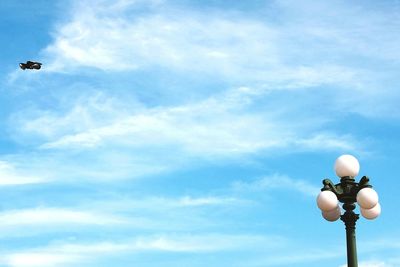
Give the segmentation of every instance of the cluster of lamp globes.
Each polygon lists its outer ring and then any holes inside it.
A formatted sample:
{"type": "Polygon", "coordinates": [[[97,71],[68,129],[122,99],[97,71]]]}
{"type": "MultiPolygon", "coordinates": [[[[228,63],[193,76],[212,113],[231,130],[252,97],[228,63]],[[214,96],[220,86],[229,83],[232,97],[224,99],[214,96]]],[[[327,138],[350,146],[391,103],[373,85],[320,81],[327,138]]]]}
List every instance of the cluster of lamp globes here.
{"type": "MultiPolygon", "coordinates": [[[[362,188],[358,193],[356,197],[357,202],[360,207],[360,211],[363,217],[370,220],[377,218],[381,212],[381,207],[378,201],[378,195],[374,189],[370,188],[362,188]]],[[[321,209],[323,218],[331,222],[335,221],[339,219],[341,215],[341,211],[338,199],[336,195],[332,191],[326,190],[320,193],[317,198],[317,206],[321,209]]],[[[340,178],[348,176],[354,177],[358,175],[360,167],[358,160],[354,157],[350,155],[343,155],[336,159],[334,168],[336,173],[340,178]]]]}

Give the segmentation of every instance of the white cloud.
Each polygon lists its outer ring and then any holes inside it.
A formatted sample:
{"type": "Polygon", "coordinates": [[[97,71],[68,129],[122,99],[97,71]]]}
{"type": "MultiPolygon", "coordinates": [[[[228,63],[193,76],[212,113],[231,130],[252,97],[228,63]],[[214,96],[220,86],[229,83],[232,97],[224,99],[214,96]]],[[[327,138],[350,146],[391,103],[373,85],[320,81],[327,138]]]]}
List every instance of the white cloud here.
{"type": "MultiPolygon", "coordinates": [[[[58,109],[53,111],[34,108],[23,110],[13,114],[9,120],[11,126],[16,124],[20,127],[14,130],[20,137],[29,132],[29,136],[49,138],[54,138],[65,132],[80,132],[85,130],[103,125],[123,116],[127,116],[128,110],[136,109],[141,110],[141,105],[130,98],[123,102],[114,96],[107,95],[99,90],[87,94],[83,93],[76,97],[61,99],[58,100],[58,109]]],[[[75,88],[69,88],[72,90],[75,88]]]]}
{"type": "Polygon", "coordinates": [[[7,161],[0,161],[0,186],[15,185],[34,184],[39,183],[43,183],[48,181],[48,178],[46,178],[42,176],[33,176],[30,174],[25,174],[28,172],[21,170],[17,168],[11,163],[7,161]]]}
{"type": "Polygon", "coordinates": [[[85,201],[81,200],[79,206],[73,207],[40,207],[20,209],[7,209],[0,212],[0,237],[40,236],[49,233],[59,233],[70,232],[83,234],[82,229],[90,233],[92,229],[112,229],[116,232],[122,231],[126,232],[147,231],[165,231],[170,232],[189,231],[201,229],[207,229],[212,225],[216,224],[213,220],[214,216],[210,217],[209,210],[226,211],[232,208],[239,209],[251,203],[241,198],[226,196],[198,196],[184,195],[180,197],[149,196],[142,198],[134,198],[123,196],[102,200],[85,201]]]}
{"type": "Polygon", "coordinates": [[[38,154],[27,159],[19,158],[20,163],[31,169],[31,173],[37,173],[44,165],[53,167],[47,169],[48,175],[54,179],[72,180],[77,178],[82,179],[110,180],[140,177],[171,171],[194,160],[200,163],[212,159],[224,160],[254,155],[268,151],[289,151],[293,153],[301,151],[362,151],[362,144],[350,135],[339,135],[326,130],[320,131],[326,122],[316,116],[302,121],[300,117],[292,118],[286,114],[285,107],[279,108],[258,107],[259,101],[263,101],[268,95],[265,90],[246,87],[240,87],[215,94],[207,98],[189,103],[173,106],[144,107],[140,105],[129,106],[130,101],[109,97],[104,93],[98,93],[69,104],[70,108],[62,112],[46,110],[33,112],[29,109],[23,110],[13,116],[14,139],[25,144],[25,139],[34,137],[34,144],[38,144],[39,148],[38,154]],[[81,162],[90,161],[90,166],[81,162]],[[76,161],[77,152],[81,160],[76,161]],[[164,156],[168,150],[168,157],[164,156]]]}
{"type": "Polygon", "coordinates": [[[227,197],[206,197],[194,198],[189,196],[185,196],[181,198],[177,201],[178,206],[201,206],[218,205],[222,205],[240,203],[241,201],[235,198],[227,197]]]}
{"type": "Polygon", "coordinates": [[[358,144],[351,135],[336,136],[335,134],[331,133],[321,133],[317,133],[311,137],[297,140],[293,142],[301,147],[304,147],[317,150],[322,148],[326,150],[333,150],[352,151],[356,150],[358,144]]]}
{"type": "Polygon", "coordinates": [[[325,84],[358,84],[365,73],[362,69],[331,63],[315,62],[288,64],[286,47],[286,39],[291,38],[293,29],[286,29],[283,25],[270,24],[241,16],[230,17],[219,14],[212,15],[190,10],[174,10],[150,8],[146,14],[130,15],[128,11],[144,3],[128,2],[116,11],[109,7],[116,1],[103,1],[94,6],[85,2],[75,6],[72,18],[60,26],[55,32],[54,41],[45,50],[49,62],[48,71],[73,71],[78,67],[91,67],[108,71],[128,71],[158,67],[180,72],[209,75],[237,82],[261,82],[271,89],[309,87],[325,84]]]}
{"type": "Polygon", "coordinates": [[[81,258],[75,255],[66,255],[53,253],[41,252],[24,252],[22,253],[18,253],[7,255],[6,259],[2,260],[7,266],[14,267],[44,267],[61,266],[65,266],[65,264],[71,264],[75,263],[81,259],[81,258]]]}
{"type": "Polygon", "coordinates": [[[40,208],[17,210],[9,210],[0,213],[0,227],[12,227],[33,225],[31,226],[40,225],[38,226],[45,225],[51,226],[58,225],[69,225],[73,224],[78,225],[100,225],[119,224],[126,223],[125,219],[116,217],[109,214],[99,214],[91,212],[60,208],[40,208]]]}
{"type": "Polygon", "coordinates": [[[149,197],[142,199],[138,200],[126,199],[121,200],[114,203],[110,202],[99,204],[102,206],[106,207],[110,205],[114,208],[118,209],[125,206],[128,211],[132,208],[139,209],[152,210],[156,210],[160,209],[164,212],[165,209],[170,210],[189,207],[190,208],[201,207],[218,206],[216,207],[225,206],[235,206],[248,203],[246,200],[238,198],[226,196],[204,196],[194,197],[189,195],[185,195],[181,197],[170,198],[164,197],[149,197]]]}
{"type": "MultiPolygon", "coordinates": [[[[110,1],[105,1],[94,8],[89,4],[81,4],[77,7],[71,20],[59,28],[56,34],[55,42],[47,48],[47,52],[55,59],[54,66],[62,67],[66,64],[89,66],[107,70],[115,70],[134,69],[154,65],[183,69],[189,66],[193,70],[206,70],[208,65],[209,71],[228,71],[233,67],[243,65],[244,61],[239,52],[245,48],[252,52],[251,60],[257,65],[266,62],[274,61],[275,54],[270,40],[276,38],[276,33],[264,25],[253,21],[245,20],[236,22],[227,19],[208,17],[198,14],[182,15],[178,16],[157,14],[146,15],[138,18],[125,15],[122,10],[117,17],[115,11],[109,8],[110,1]],[[266,54],[269,56],[264,58],[256,56],[258,54],[266,54]],[[189,62],[196,63],[188,66],[189,62]],[[211,62],[215,64],[207,64],[211,62]]],[[[137,4],[132,2],[133,7],[137,4]]],[[[128,4],[125,9],[129,8],[128,4]]]]}
{"type": "MultiPolygon", "coordinates": [[[[270,238],[261,236],[241,235],[211,234],[206,234],[204,235],[195,235],[171,236],[152,238],[144,238],[146,239],[139,238],[135,243],[135,248],[142,250],[155,250],[175,252],[205,252],[229,250],[234,250],[256,246],[256,244],[267,242],[268,243],[270,238]]],[[[270,241],[276,241],[278,244],[283,242],[282,238],[272,237],[270,241]]]]}
{"type": "Polygon", "coordinates": [[[52,244],[47,247],[33,249],[22,251],[11,252],[4,255],[2,261],[9,266],[16,267],[35,266],[58,266],[68,264],[74,264],[94,261],[109,256],[125,252],[132,253],[146,251],[158,252],[181,253],[201,253],[248,249],[252,250],[260,247],[269,248],[283,246],[287,242],[284,238],[277,236],[237,235],[219,234],[189,235],[167,235],[139,236],[131,240],[107,242],[109,241],[94,243],[60,243],[52,244]]]}
{"type": "MultiPolygon", "coordinates": [[[[196,213],[201,209],[200,215],[203,216],[205,211],[215,208],[215,210],[222,210],[226,207],[230,208],[232,207],[239,208],[252,203],[251,201],[237,197],[233,197],[229,195],[220,196],[218,195],[196,196],[188,195],[184,195],[179,197],[151,196],[138,199],[134,199],[126,197],[113,199],[112,200],[92,202],[84,205],[85,209],[96,210],[100,207],[103,211],[127,213],[134,209],[140,215],[143,211],[150,221],[159,216],[165,219],[154,220],[154,222],[168,221],[163,217],[173,217],[173,214],[177,214],[177,220],[183,221],[187,219],[193,219],[193,216],[185,216],[189,213],[196,213]],[[184,217],[186,218],[180,218],[180,216],[184,217]]],[[[194,225],[191,223],[186,223],[189,228],[194,225]]],[[[145,223],[150,224],[146,221],[145,223]]]]}
{"type": "MultiPolygon", "coordinates": [[[[246,87],[239,88],[215,95],[201,101],[178,106],[168,107],[143,108],[133,111],[134,115],[124,114],[117,114],[107,122],[101,119],[98,127],[90,124],[78,123],[82,112],[76,113],[76,106],[62,117],[58,116],[53,119],[57,123],[49,123],[49,114],[32,119],[20,119],[21,129],[27,133],[34,129],[35,133],[48,137],[49,141],[40,146],[44,149],[67,148],[94,148],[104,146],[111,143],[115,145],[122,144],[127,147],[135,148],[173,146],[187,153],[194,155],[220,156],[235,155],[258,152],[262,150],[286,147],[302,150],[356,150],[358,145],[350,136],[340,136],[327,132],[320,133],[315,132],[310,135],[306,123],[303,127],[297,123],[291,123],[291,118],[281,118],[278,110],[255,113],[249,111],[255,101],[266,93],[261,90],[257,90],[246,87]],[[80,131],[74,130],[78,127],[82,127],[80,131]],[[49,132],[58,134],[48,134],[49,132]]],[[[83,108],[85,114],[96,113],[90,106],[83,108]]]]}
{"type": "Polygon", "coordinates": [[[306,181],[298,179],[294,179],[284,175],[275,174],[275,175],[260,178],[254,181],[249,182],[237,181],[232,184],[232,189],[240,191],[258,191],[274,189],[284,189],[295,190],[307,196],[315,197],[320,192],[320,188],[315,186],[311,184],[306,181]]]}
{"type": "Polygon", "coordinates": [[[398,28],[394,18],[395,14],[369,9],[369,4],[363,8],[347,3],[312,4],[307,2],[279,1],[274,5],[282,20],[277,22],[267,16],[265,20],[261,21],[239,13],[235,16],[228,16],[224,12],[204,13],[200,10],[184,9],[159,1],[102,1],[96,4],[77,1],[71,12],[71,18],[64,20],[54,32],[54,41],[44,50],[48,63],[47,71],[75,72],[81,67],[89,67],[109,71],[134,71],[138,69],[166,69],[181,73],[226,81],[230,84],[242,84],[262,86],[271,90],[322,87],[324,91],[335,90],[335,97],[331,102],[331,108],[340,111],[346,110],[370,117],[382,116],[387,117],[398,117],[400,112],[394,112],[398,92],[396,85],[397,75],[395,70],[376,67],[377,60],[389,64],[400,58],[397,39],[391,34],[398,28]],[[318,16],[327,12],[336,16],[318,16]],[[348,14],[344,20],[342,14],[348,14]]]}

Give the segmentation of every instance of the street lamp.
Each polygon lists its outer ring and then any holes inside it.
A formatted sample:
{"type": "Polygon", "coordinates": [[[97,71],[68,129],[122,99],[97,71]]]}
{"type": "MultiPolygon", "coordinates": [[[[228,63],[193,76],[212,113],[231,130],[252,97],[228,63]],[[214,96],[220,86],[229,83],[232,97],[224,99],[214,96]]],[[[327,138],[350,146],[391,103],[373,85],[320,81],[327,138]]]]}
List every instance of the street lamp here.
{"type": "Polygon", "coordinates": [[[317,206],[321,209],[323,217],[327,220],[332,222],[340,219],[345,223],[346,229],[347,255],[347,267],[357,267],[356,239],[355,234],[356,222],[359,218],[359,214],[353,212],[356,207],[355,202],[359,204],[362,216],[370,220],[377,218],[381,212],[381,207],[378,201],[378,196],[376,192],[369,183],[369,177],[363,176],[357,184],[354,177],[358,175],[360,166],[358,160],[354,157],[350,155],[343,155],[336,159],[334,167],[336,173],[340,179],[340,183],[335,185],[330,179],[323,179],[323,187],[317,198],[317,206]],[[345,211],[342,215],[339,202],[343,203],[342,207],[345,211]]]}

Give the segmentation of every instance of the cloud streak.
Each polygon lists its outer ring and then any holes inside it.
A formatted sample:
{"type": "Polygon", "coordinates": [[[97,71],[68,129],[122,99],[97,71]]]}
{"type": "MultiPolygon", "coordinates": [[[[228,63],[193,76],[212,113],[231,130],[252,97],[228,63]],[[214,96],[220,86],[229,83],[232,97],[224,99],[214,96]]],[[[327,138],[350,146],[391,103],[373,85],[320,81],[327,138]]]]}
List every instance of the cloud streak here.
{"type": "MultiPolygon", "coordinates": [[[[82,124],[79,119],[84,114],[91,114],[97,111],[89,106],[76,106],[62,117],[53,118],[53,115],[40,116],[32,120],[20,119],[21,127],[27,133],[33,132],[49,139],[49,141],[41,145],[41,149],[84,148],[94,148],[103,146],[110,143],[121,144],[135,148],[171,145],[176,146],[189,153],[200,155],[220,155],[250,153],[262,150],[283,147],[295,147],[306,150],[343,149],[352,150],[356,149],[354,140],[349,136],[345,137],[326,132],[314,133],[311,137],[302,135],[298,128],[290,129],[288,121],[283,121],[279,114],[279,110],[255,114],[248,111],[265,92],[245,87],[241,87],[212,96],[204,100],[184,105],[169,107],[144,108],[134,111],[136,115],[120,114],[111,115],[113,111],[107,115],[112,118],[109,122],[102,122],[103,126],[93,127],[91,123],[82,124]],[[75,130],[78,126],[82,130],[75,130]],[[65,129],[72,129],[73,133],[65,129]]],[[[96,109],[102,109],[100,103],[96,105],[96,109]]],[[[305,126],[303,131],[309,132],[305,126]]]]}
{"type": "Polygon", "coordinates": [[[26,174],[27,172],[17,169],[16,169],[14,165],[8,161],[0,161],[0,186],[21,185],[44,183],[49,181],[49,179],[42,176],[33,176],[30,174],[26,174]]]}
{"type": "Polygon", "coordinates": [[[251,249],[261,245],[270,247],[284,244],[286,241],[280,237],[274,236],[231,235],[223,234],[208,234],[206,235],[180,235],[146,236],[140,236],[131,240],[127,240],[119,242],[107,242],[107,241],[95,243],[62,243],[50,245],[47,247],[38,248],[25,251],[14,252],[10,252],[6,254],[2,261],[9,266],[15,267],[34,266],[65,266],[65,264],[77,264],[85,262],[92,262],[99,259],[104,259],[108,256],[124,253],[153,252],[182,253],[205,253],[227,251],[231,250],[235,251],[243,249],[251,249]]]}
{"type": "Polygon", "coordinates": [[[275,174],[275,175],[263,177],[251,182],[235,181],[232,185],[232,189],[236,191],[261,191],[268,190],[285,189],[295,190],[307,196],[316,197],[320,190],[320,188],[311,184],[306,181],[298,179],[294,179],[284,175],[275,174]]]}
{"type": "MultiPolygon", "coordinates": [[[[158,8],[148,9],[148,13],[138,18],[128,16],[122,11],[116,12],[109,8],[111,2],[105,1],[109,4],[95,6],[81,3],[74,11],[72,19],[57,29],[54,42],[44,50],[51,63],[48,69],[52,71],[67,71],[72,68],[89,67],[107,71],[133,71],[158,67],[181,72],[208,75],[238,82],[260,82],[273,89],[311,87],[327,84],[356,84],[364,74],[364,70],[331,63],[287,64],[287,51],[281,46],[284,40],[291,37],[293,30],[282,25],[268,24],[242,16],[230,17],[219,14],[211,15],[191,10],[172,10],[169,14],[166,9],[158,8]]],[[[131,2],[123,6],[127,9],[138,7],[141,3],[131,2]]],[[[313,40],[317,37],[307,34],[313,40]]]]}
{"type": "Polygon", "coordinates": [[[33,208],[35,209],[15,210],[10,210],[0,213],[0,227],[12,226],[15,227],[19,226],[36,225],[40,226],[45,225],[55,226],[56,225],[69,225],[73,224],[84,225],[96,225],[119,224],[127,223],[124,219],[108,215],[69,209],[59,208],[33,208]]]}

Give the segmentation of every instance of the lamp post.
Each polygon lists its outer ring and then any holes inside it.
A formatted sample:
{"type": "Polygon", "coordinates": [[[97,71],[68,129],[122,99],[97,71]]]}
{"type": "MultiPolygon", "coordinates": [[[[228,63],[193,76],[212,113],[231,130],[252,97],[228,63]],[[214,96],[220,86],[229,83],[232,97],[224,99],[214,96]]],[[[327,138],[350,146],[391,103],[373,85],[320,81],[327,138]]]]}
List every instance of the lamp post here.
{"type": "Polygon", "coordinates": [[[330,179],[323,179],[323,187],[317,198],[317,206],[321,209],[323,217],[327,220],[332,222],[340,219],[344,222],[346,230],[347,256],[347,267],[357,267],[356,237],[355,234],[356,222],[359,218],[359,214],[354,213],[357,202],[360,207],[360,211],[363,217],[370,220],[374,219],[380,215],[381,211],[381,207],[378,201],[378,196],[376,192],[369,183],[369,177],[363,176],[358,183],[354,179],[358,175],[360,166],[358,160],[354,157],[350,155],[343,155],[336,159],[334,167],[336,174],[340,179],[340,183],[334,184],[330,179]],[[339,202],[343,203],[342,207],[345,213],[341,214],[339,202]]]}

